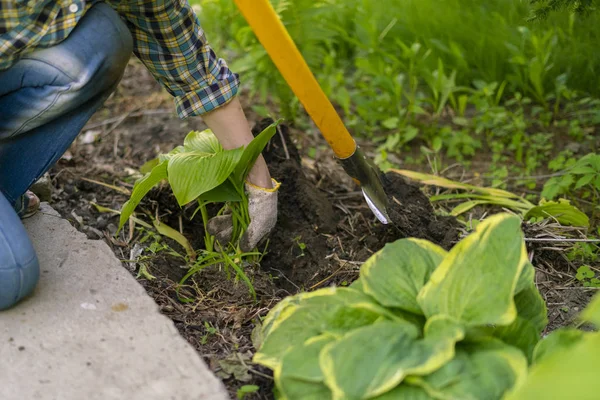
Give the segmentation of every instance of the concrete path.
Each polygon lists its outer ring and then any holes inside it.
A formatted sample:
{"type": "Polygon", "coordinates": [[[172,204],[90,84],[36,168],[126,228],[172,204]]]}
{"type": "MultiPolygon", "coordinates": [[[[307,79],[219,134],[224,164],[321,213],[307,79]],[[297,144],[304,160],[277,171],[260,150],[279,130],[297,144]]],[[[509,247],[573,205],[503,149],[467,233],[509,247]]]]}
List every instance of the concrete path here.
{"type": "Polygon", "coordinates": [[[0,400],[223,400],[228,398],[222,384],[209,370],[195,351],[178,333],[171,320],[160,314],[155,303],[129,273],[124,269],[104,242],[88,240],[46,204],[42,204],[41,213],[24,221],[41,263],[41,279],[34,295],[8,311],[0,312],[0,400]]]}

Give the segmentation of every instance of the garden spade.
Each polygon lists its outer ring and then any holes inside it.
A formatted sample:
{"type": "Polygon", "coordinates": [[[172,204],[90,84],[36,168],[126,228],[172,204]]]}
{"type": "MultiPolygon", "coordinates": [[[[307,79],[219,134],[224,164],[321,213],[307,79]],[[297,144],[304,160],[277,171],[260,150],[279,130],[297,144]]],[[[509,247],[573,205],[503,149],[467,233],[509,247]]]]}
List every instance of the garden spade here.
{"type": "Polygon", "coordinates": [[[269,0],[234,0],[239,9],[276,66],[292,90],[298,98],[327,141],[346,171],[360,186],[367,203],[378,219],[384,224],[391,222],[387,210],[388,200],[381,181],[381,171],[364,154],[348,131],[337,112],[325,94],[281,21],[272,6],[269,0]]]}

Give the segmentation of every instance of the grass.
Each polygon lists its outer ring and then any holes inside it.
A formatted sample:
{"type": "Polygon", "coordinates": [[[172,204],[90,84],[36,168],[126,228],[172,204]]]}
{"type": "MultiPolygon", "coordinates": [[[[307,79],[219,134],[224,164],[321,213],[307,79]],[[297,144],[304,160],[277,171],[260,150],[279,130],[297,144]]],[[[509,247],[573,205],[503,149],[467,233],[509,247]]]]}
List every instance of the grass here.
{"type": "MultiPolygon", "coordinates": [[[[470,86],[476,80],[491,82],[509,81],[508,92],[517,91],[524,93],[535,89],[532,81],[540,78],[543,90],[551,90],[558,76],[567,73],[567,84],[570,88],[595,95],[600,94],[600,77],[597,73],[600,63],[597,26],[600,18],[596,15],[585,17],[560,13],[540,22],[527,22],[531,10],[527,2],[516,0],[492,0],[484,3],[474,0],[447,0],[442,3],[432,0],[379,0],[271,0],[309,64],[319,73],[323,86],[331,86],[337,79],[329,74],[337,69],[343,72],[343,81],[351,83],[352,71],[374,72],[390,79],[407,72],[409,65],[393,64],[400,58],[401,44],[420,43],[430,54],[423,67],[435,71],[440,58],[448,70],[457,70],[457,84],[470,86]],[[391,62],[388,73],[378,65],[380,60],[391,62]]],[[[263,71],[264,55],[232,2],[221,0],[210,0],[193,2],[201,5],[200,18],[211,42],[220,52],[225,53],[237,68],[244,72],[258,66],[263,71]]]]}

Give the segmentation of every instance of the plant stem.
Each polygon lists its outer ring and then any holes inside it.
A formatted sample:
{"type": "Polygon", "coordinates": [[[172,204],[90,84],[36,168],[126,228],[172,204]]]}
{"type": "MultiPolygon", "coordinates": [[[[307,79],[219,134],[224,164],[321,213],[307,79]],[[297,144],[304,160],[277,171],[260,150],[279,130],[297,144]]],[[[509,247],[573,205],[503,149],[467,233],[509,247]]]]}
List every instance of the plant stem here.
{"type": "Polygon", "coordinates": [[[204,228],[205,232],[205,247],[207,252],[213,252],[214,237],[209,233],[207,228],[208,222],[208,213],[206,207],[207,202],[199,202],[199,206],[201,213],[204,228]]]}

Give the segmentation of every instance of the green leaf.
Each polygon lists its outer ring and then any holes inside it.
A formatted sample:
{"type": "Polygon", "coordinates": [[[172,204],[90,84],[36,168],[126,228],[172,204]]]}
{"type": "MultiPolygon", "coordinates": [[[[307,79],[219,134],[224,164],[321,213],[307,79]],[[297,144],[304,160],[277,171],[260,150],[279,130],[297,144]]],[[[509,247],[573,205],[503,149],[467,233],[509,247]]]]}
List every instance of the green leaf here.
{"type": "Polygon", "coordinates": [[[136,181],[132,190],[130,199],[122,206],[119,224],[119,230],[122,228],[143,198],[151,189],[161,181],[167,178],[167,161],[164,161],[152,168],[151,172],[147,174],[143,177],[136,181]]]}
{"type": "Polygon", "coordinates": [[[335,336],[340,336],[356,328],[384,320],[397,320],[398,324],[403,324],[418,332],[418,328],[410,322],[401,320],[398,316],[377,304],[374,300],[362,293],[349,288],[328,288],[309,293],[304,293],[286,299],[276,306],[267,316],[264,321],[263,332],[265,337],[261,347],[254,357],[254,362],[275,369],[280,365],[282,357],[287,351],[311,338],[326,333],[335,336]]]}
{"type": "Polygon", "coordinates": [[[592,300],[583,312],[582,311],[581,319],[593,323],[598,328],[600,328],[600,294],[596,294],[592,300]]]}
{"type": "Polygon", "coordinates": [[[238,192],[232,182],[228,179],[218,186],[213,189],[206,192],[199,196],[198,195],[198,200],[199,200],[217,203],[228,202],[237,202],[242,201],[242,197],[238,192]]]}
{"type": "Polygon", "coordinates": [[[373,398],[373,400],[432,400],[433,398],[427,394],[427,392],[421,388],[415,386],[409,385],[403,383],[390,391],[380,396],[373,398]]]}
{"type": "Polygon", "coordinates": [[[456,181],[430,174],[407,170],[403,170],[391,169],[390,171],[417,181],[423,184],[437,186],[449,189],[455,189],[469,191],[493,197],[513,199],[518,200],[522,200],[522,198],[515,194],[501,189],[475,186],[456,181]]]}
{"type": "Polygon", "coordinates": [[[328,387],[324,383],[304,381],[304,380],[290,378],[286,381],[285,386],[286,392],[281,391],[282,396],[276,397],[276,399],[285,400],[328,400],[332,399],[332,394],[328,387]]]}
{"type": "Polygon", "coordinates": [[[594,384],[597,380],[600,369],[600,334],[587,334],[577,343],[540,358],[540,362],[535,364],[530,370],[527,380],[506,397],[506,400],[557,399],[597,400],[598,392],[594,388],[594,384]]]}
{"type": "MultiPolygon", "coordinates": [[[[527,373],[527,360],[519,350],[505,344],[498,340],[488,340],[477,343],[463,344],[457,345],[455,358],[438,370],[427,376],[407,378],[407,382],[421,387],[432,397],[438,399],[458,399],[462,400],[501,399],[504,394],[514,386],[519,384],[527,373]]],[[[543,398],[534,396],[529,399],[543,398]]]]}
{"type": "Polygon", "coordinates": [[[154,226],[158,232],[162,235],[167,237],[175,241],[181,245],[185,249],[187,254],[191,261],[194,261],[196,258],[196,253],[192,246],[186,237],[184,236],[178,231],[163,223],[156,219],[153,222],[154,226]]]}
{"type": "Polygon", "coordinates": [[[578,180],[575,186],[575,188],[576,190],[581,188],[587,185],[594,179],[596,175],[594,174],[587,174],[589,175],[585,175],[578,180]]]}
{"type": "Polygon", "coordinates": [[[236,395],[238,399],[238,400],[242,400],[245,396],[246,394],[255,393],[259,390],[259,387],[255,385],[244,385],[238,389],[236,395]]]}
{"type": "Polygon", "coordinates": [[[266,128],[252,140],[244,150],[239,162],[233,173],[234,182],[244,182],[248,174],[254,165],[255,162],[272,137],[277,133],[277,126],[280,121],[280,119],[266,128]]]}
{"type": "Polygon", "coordinates": [[[400,120],[398,117],[390,117],[382,122],[382,126],[386,128],[387,129],[395,129],[398,127],[400,120]]]}
{"type": "Polygon", "coordinates": [[[479,224],[474,232],[456,245],[443,260],[419,294],[417,300],[427,317],[439,314],[451,316],[470,326],[492,324],[507,325],[513,322],[517,315],[513,297],[518,279],[527,262],[527,256],[522,233],[520,227],[521,221],[518,217],[507,214],[499,214],[488,218],[479,224]]]}
{"type": "Polygon", "coordinates": [[[155,158],[150,160],[145,163],[140,167],[140,171],[142,174],[146,174],[151,172],[153,168],[157,166],[160,162],[159,158],[155,158]]]}
{"type": "Polygon", "coordinates": [[[222,147],[216,136],[213,134],[211,130],[208,129],[203,131],[193,131],[189,133],[184,140],[184,145],[185,151],[195,151],[210,154],[218,153],[223,151],[222,147]]]}
{"type": "Polygon", "coordinates": [[[403,239],[392,243],[386,244],[384,248],[369,258],[361,268],[360,273],[363,291],[374,298],[381,304],[387,307],[396,307],[417,314],[423,314],[416,300],[417,294],[429,279],[431,274],[441,262],[447,253],[442,248],[427,241],[418,239],[403,239]]]}
{"type": "Polygon", "coordinates": [[[548,322],[546,305],[535,284],[531,282],[528,288],[519,292],[515,297],[515,302],[517,309],[517,316],[514,322],[510,325],[497,327],[494,332],[494,336],[499,338],[508,344],[517,347],[522,350],[530,362],[533,360],[533,355],[535,346],[540,340],[542,331],[544,330],[548,322]]]}
{"type": "Polygon", "coordinates": [[[309,340],[303,344],[300,344],[289,350],[283,357],[279,368],[274,371],[274,380],[279,390],[287,400],[295,400],[314,399],[316,400],[332,398],[331,391],[323,383],[323,376],[319,364],[319,357],[320,353],[325,346],[336,339],[328,335],[322,335],[309,340]]]}
{"type": "Polygon", "coordinates": [[[174,155],[168,162],[168,172],[169,182],[180,207],[194,200],[203,194],[215,188],[223,183],[233,171],[240,161],[243,151],[242,147],[237,149],[224,151],[207,156],[207,153],[195,151],[182,153],[174,155]]]}
{"type": "Polygon", "coordinates": [[[535,348],[533,360],[535,364],[542,362],[547,357],[561,351],[570,349],[581,341],[586,333],[574,328],[560,328],[550,334],[539,342],[535,348]]]}
{"type": "Polygon", "coordinates": [[[334,342],[335,338],[331,335],[325,334],[310,339],[294,347],[287,352],[282,359],[281,367],[275,371],[275,379],[279,386],[286,386],[278,384],[289,378],[294,378],[312,382],[322,382],[324,378],[319,363],[319,356],[324,347],[330,343],[334,342]]]}
{"type": "Polygon", "coordinates": [[[531,284],[535,284],[535,270],[533,266],[530,262],[527,262],[522,271],[517,282],[517,285],[515,289],[515,294],[517,294],[524,290],[529,289],[531,284]]]}
{"type": "Polygon", "coordinates": [[[451,210],[450,215],[454,216],[458,216],[466,212],[479,205],[487,204],[491,203],[487,200],[470,200],[463,202],[458,205],[451,210]]]}
{"type": "Polygon", "coordinates": [[[166,154],[159,154],[158,158],[159,162],[161,162],[169,160],[173,155],[181,153],[186,151],[185,147],[180,145],[181,146],[176,146],[176,147],[166,154]]]}
{"type": "Polygon", "coordinates": [[[353,288],[333,287],[329,287],[310,292],[303,292],[293,296],[289,296],[285,298],[272,308],[263,321],[263,335],[266,336],[289,316],[286,310],[293,309],[300,306],[315,307],[340,306],[347,306],[353,308],[363,308],[375,312],[392,320],[399,319],[394,313],[382,307],[376,303],[374,299],[360,291],[353,288]]]}
{"type": "Polygon", "coordinates": [[[585,227],[589,227],[589,219],[586,214],[582,212],[566,200],[560,198],[559,202],[549,201],[541,204],[532,208],[525,214],[524,218],[528,220],[532,218],[555,218],[561,225],[567,225],[585,227]]]}
{"type": "Polygon", "coordinates": [[[588,265],[581,265],[577,270],[577,275],[582,277],[580,278],[582,279],[577,278],[580,280],[587,278],[592,278],[596,275],[595,274],[588,265]]]}
{"type": "Polygon", "coordinates": [[[321,352],[320,364],[327,386],[332,390],[335,399],[357,398],[366,399],[386,393],[398,385],[408,374],[429,374],[450,361],[454,355],[454,346],[457,341],[462,339],[464,333],[460,324],[446,317],[439,316],[431,319],[425,327],[424,339],[417,339],[418,332],[409,325],[395,322],[385,322],[357,329],[341,339],[326,346],[321,352]]]}
{"type": "Polygon", "coordinates": [[[568,171],[568,172],[572,174],[580,175],[589,174],[595,174],[596,170],[593,168],[587,165],[577,165],[568,171]]]}

